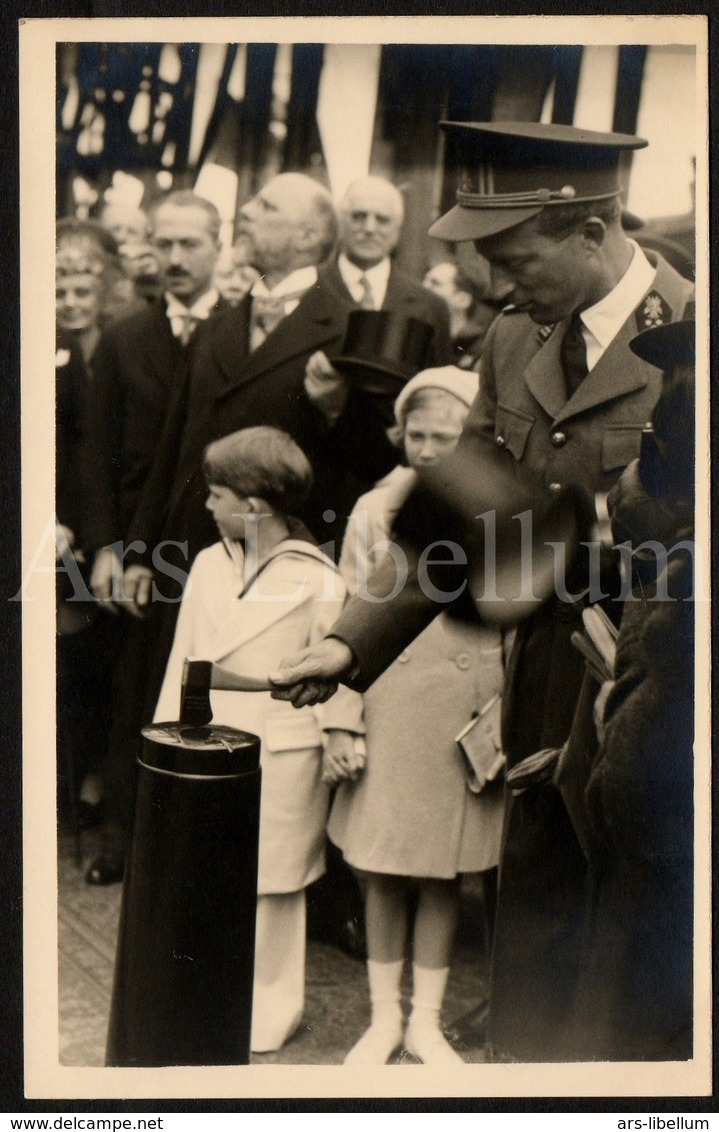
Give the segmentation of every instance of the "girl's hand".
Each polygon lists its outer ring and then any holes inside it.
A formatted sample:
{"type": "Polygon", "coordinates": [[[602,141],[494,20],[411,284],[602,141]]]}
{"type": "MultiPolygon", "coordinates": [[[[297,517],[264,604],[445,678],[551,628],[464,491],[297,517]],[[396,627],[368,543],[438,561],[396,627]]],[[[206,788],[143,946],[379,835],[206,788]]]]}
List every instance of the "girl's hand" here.
{"type": "Polygon", "coordinates": [[[323,755],[322,770],[322,781],[334,786],[345,780],[354,780],[364,767],[364,756],[359,761],[355,751],[355,735],[351,732],[340,730],[332,730],[326,733],[325,748],[323,755]]]}

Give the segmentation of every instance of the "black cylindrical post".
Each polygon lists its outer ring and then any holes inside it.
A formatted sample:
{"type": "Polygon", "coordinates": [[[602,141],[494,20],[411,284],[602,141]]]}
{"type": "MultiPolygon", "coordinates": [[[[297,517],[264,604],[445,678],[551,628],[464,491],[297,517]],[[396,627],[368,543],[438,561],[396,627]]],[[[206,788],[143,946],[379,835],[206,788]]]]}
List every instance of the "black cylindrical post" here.
{"type": "Polygon", "coordinates": [[[158,724],[144,729],[133,837],[125,876],[106,1057],[108,1066],[224,1065],[249,1063],[256,906],[260,792],[260,740],[254,735],[218,725],[192,729],[175,724],[158,724]]]}

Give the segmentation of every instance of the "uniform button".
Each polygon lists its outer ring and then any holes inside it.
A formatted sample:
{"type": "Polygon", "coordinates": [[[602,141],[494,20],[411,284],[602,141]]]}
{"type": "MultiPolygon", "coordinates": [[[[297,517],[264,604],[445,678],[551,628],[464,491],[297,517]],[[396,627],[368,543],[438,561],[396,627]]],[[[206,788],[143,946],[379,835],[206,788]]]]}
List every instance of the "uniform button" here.
{"type": "Polygon", "coordinates": [[[497,446],[503,447],[506,443],[506,439],[502,434],[498,434],[495,439],[497,446]]]}
{"type": "Polygon", "coordinates": [[[469,669],[471,661],[470,655],[467,653],[461,653],[457,655],[456,660],[457,667],[462,670],[465,670],[469,669]]]}
{"type": "Polygon", "coordinates": [[[550,438],[552,445],[558,448],[563,447],[567,440],[566,432],[561,431],[556,431],[551,434],[550,438]]]}
{"type": "Polygon", "coordinates": [[[555,493],[559,492],[562,488],[562,484],[558,482],[553,482],[549,484],[549,490],[555,493]]]}
{"type": "Polygon", "coordinates": [[[410,658],[410,653],[406,650],[399,654],[397,658],[399,663],[406,663],[410,658]]]}

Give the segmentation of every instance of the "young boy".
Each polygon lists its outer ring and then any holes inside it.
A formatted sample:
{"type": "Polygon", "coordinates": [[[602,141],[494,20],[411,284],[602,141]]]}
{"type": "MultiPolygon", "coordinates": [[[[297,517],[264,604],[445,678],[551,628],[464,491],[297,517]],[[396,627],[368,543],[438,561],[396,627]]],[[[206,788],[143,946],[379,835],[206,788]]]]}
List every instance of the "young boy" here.
{"type": "MultiPolygon", "coordinates": [[[[289,435],[269,426],[238,431],[211,444],[204,453],[204,470],[209,493],[206,505],[217,525],[222,540],[197,555],[186,586],[173,645],[155,715],[156,720],[177,718],[184,658],[189,656],[210,660],[242,675],[263,678],[287,655],[324,637],[340,613],[345,591],[337,570],[292,513],[310,493],[312,474],[308,460],[289,435]]],[[[270,693],[217,692],[212,695],[214,721],[260,735],[262,772],[256,950],[251,1047],[254,1053],[279,1049],[300,1023],[304,1004],[305,934],[305,888],[324,872],[324,836],[330,790],[321,780],[322,734],[314,708],[296,709],[271,699],[270,693]]]]}

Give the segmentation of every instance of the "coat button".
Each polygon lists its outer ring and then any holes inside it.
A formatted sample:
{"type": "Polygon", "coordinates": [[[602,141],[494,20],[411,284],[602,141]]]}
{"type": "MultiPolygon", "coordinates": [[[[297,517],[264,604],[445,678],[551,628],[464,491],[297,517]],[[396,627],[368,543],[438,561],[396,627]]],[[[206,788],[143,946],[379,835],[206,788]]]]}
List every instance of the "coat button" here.
{"type": "Polygon", "coordinates": [[[495,439],[497,446],[501,447],[505,446],[506,442],[505,438],[502,434],[498,434],[495,439]]]}
{"type": "Polygon", "coordinates": [[[404,650],[397,658],[399,663],[406,663],[410,659],[410,655],[408,651],[404,650]]]}
{"type": "Polygon", "coordinates": [[[558,482],[553,482],[548,485],[551,492],[555,493],[559,492],[562,488],[562,484],[558,482]]]}
{"type": "Polygon", "coordinates": [[[553,446],[558,448],[563,447],[567,440],[567,435],[562,431],[556,431],[551,434],[550,439],[553,446]]]}
{"type": "Polygon", "coordinates": [[[471,661],[470,655],[467,653],[459,653],[456,658],[456,663],[457,667],[461,670],[465,670],[469,669],[471,661]]]}

